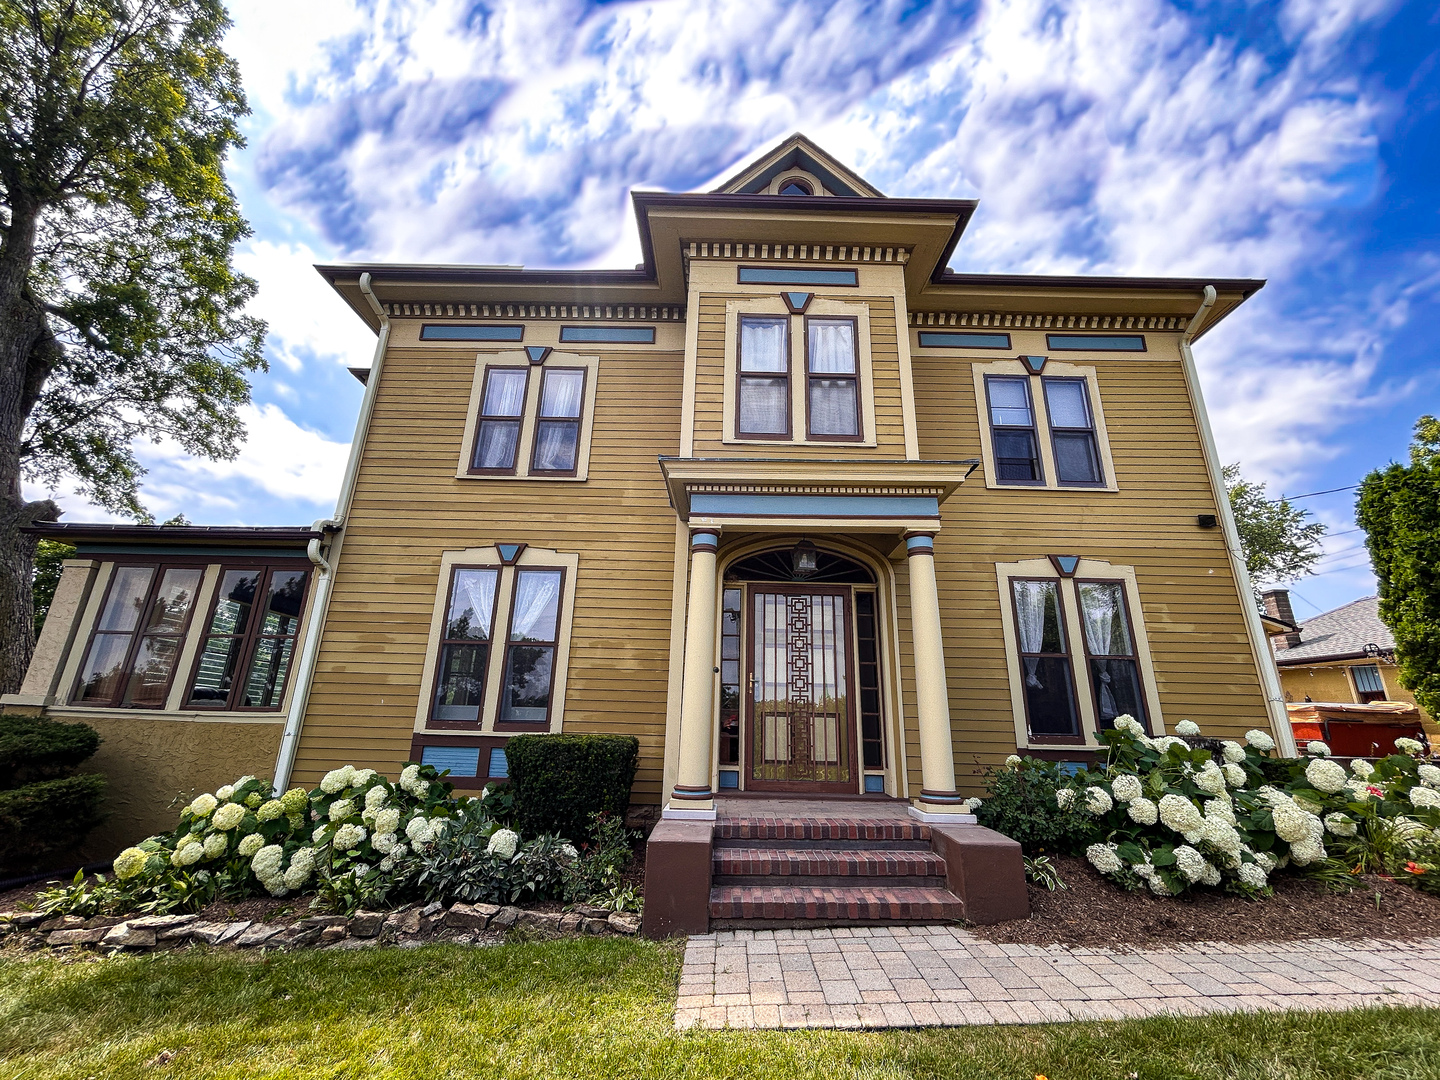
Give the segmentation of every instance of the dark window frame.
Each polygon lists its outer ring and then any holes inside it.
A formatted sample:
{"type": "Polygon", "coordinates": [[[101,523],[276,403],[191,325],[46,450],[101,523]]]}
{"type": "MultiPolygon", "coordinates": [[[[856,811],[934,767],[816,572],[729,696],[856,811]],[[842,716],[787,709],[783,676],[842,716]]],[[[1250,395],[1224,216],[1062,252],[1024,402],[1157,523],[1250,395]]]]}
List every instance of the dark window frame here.
{"type": "Polygon", "coordinates": [[[486,364],[478,403],[474,436],[467,462],[467,474],[477,476],[516,476],[518,471],[525,429],[530,392],[530,364],[486,364]],[[484,422],[495,421],[514,422],[518,425],[514,456],[509,468],[480,468],[474,464],[480,447],[484,422]],[[484,412],[491,372],[500,371],[522,371],[525,380],[519,413],[515,416],[488,415],[484,412]]]}
{"type": "Polygon", "coordinates": [[[95,623],[91,628],[66,704],[83,708],[102,708],[165,711],[193,620],[199,592],[204,588],[205,564],[193,559],[177,562],[166,559],[160,561],[117,559],[113,563],[105,594],[96,610],[95,623]],[[152,705],[121,703],[133,673],[132,669],[141,640],[148,635],[145,630],[157,599],[166,571],[171,569],[199,571],[199,581],[184,619],[173,635],[178,641],[177,653],[165,682],[160,704],[152,705]],[[123,633],[130,637],[122,666],[122,676],[108,701],[76,701],[88,659],[99,636],[117,636],[123,633]],[[125,568],[144,568],[153,570],[145,601],[133,631],[103,631],[98,628],[118,578],[118,571],[125,568]]]}
{"type": "Polygon", "coordinates": [[[801,194],[812,197],[816,194],[812,184],[808,179],[798,176],[784,177],[776,194],[791,196],[791,193],[783,189],[793,184],[802,189],[801,194]]]}
{"type": "Polygon", "coordinates": [[[881,622],[881,610],[878,587],[854,587],[852,591],[854,658],[855,709],[859,740],[859,767],[862,774],[885,769],[887,759],[884,696],[885,690],[881,622]],[[875,660],[866,662],[861,652],[862,639],[861,620],[869,620],[875,660]],[[864,693],[872,688],[876,695],[876,709],[872,712],[866,708],[864,693]],[[876,736],[867,735],[866,720],[874,715],[876,736]],[[870,613],[861,612],[861,596],[868,597],[871,609],[870,613]],[[874,746],[876,763],[872,764],[867,758],[874,746]],[[868,675],[874,678],[874,688],[866,685],[868,675]]]}
{"type": "Polygon", "coordinates": [[[441,612],[440,636],[435,654],[433,672],[426,715],[426,729],[452,729],[478,731],[484,724],[486,699],[489,687],[488,677],[493,660],[499,599],[504,579],[504,564],[458,563],[450,565],[448,582],[441,612]],[[435,715],[443,674],[443,663],[446,646],[450,644],[475,644],[474,639],[452,639],[447,636],[450,608],[452,603],[457,574],[461,570],[496,570],[496,584],[490,616],[490,637],[485,643],[492,651],[487,653],[481,676],[480,702],[475,721],[437,719],[435,715]]]}
{"type": "Polygon", "coordinates": [[[512,568],[510,604],[504,629],[503,654],[500,667],[500,684],[492,730],[545,732],[550,729],[554,713],[554,690],[564,621],[567,577],[567,567],[518,563],[512,568]],[[507,721],[502,719],[512,649],[517,645],[521,647],[547,647],[551,649],[551,667],[547,698],[546,715],[544,720],[507,721]],[[554,638],[551,642],[531,641],[516,642],[512,640],[514,616],[520,575],[522,571],[552,571],[560,573],[560,585],[557,594],[554,638]]]}
{"type": "Polygon", "coordinates": [[[1140,645],[1125,579],[1117,578],[1073,578],[1077,609],[1082,626],[1082,634],[1087,678],[1098,736],[1101,723],[1099,695],[1090,662],[1094,660],[1110,660],[1115,659],[1130,660],[1134,665],[1143,715],[1135,717],[1149,735],[1152,731],[1148,687],[1140,655],[1140,645]],[[1119,585],[1122,607],[1133,652],[1128,656],[1116,654],[1093,654],[1090,650],[1088,634],[1084,634],[1084,610],[1079,587],[1085,584],[1119,585]]]}
{"type": "MultiPolygon", "coordinates": [[[[540,384],[536,397],[530,461],[527,475],[547,477],[573,477],[578,474],[581,455],[581,443],[583,435],[589,368],[582,366],[556,366],[540,368],[540,384]],[[540,445],[540,427],[546,423],[553,424],[564,423],[573,424],[575,432],[575,452],[573,466],[567,470],[539,469],[534,462],[540,445]],[[581,393],[577,415],[573,418],[546,418],[541,413],[544,399],[545,383],[550,373],[556,371],[578,371],[581,375],[581,393]]],[[[522,437],[524,418],[522,415],[522,437]]]]}
{"type": "Polygon", "coordinates": [[[985,394],[985,417],[990,433],[990,440],[996,486],[1047,487],[1044,460],[1040,450],[1039,421],[1031,377],[1023,374],[985,373],[983,379],[985,394]],[[1001,431],[1029,431],[1032,440],[1036,478],[1028,480],[1000,477],[1001,455],[996,437],[997,433],[1001,431]],[[1028,428],[1011,425],[995,425],[990,389],[992,381],[1000,380],[1023,383],[1032,423],[1028,428]]]}
{"type": "Polygon", "coordinates": [[[917,333],[917,347],[931,349],[969,349],[1009,351],[1012,347],[1010,334],[1006,332],[961,331],[920,329],[917,333]],[[1003,338],[1003,342],[995,342],[995,338],[1003,338]],[[993,339],[984,342],[978,339],[993,339]],[[936,338],[944,338],[937,342],[936,338]]]}
{"type": "Polygon", "coordinates": [[[813,442],[831,442],[854,443],[864,442],[865,437],[861,383],[861,368],[859,322],[858,316],[829,315],[807,315],[803,316],[803,326],[805,375],[806,439],[813,442]],[[812,429],[812,384],[817,379],[848,380],[854,384],[856,431],[855,435],[837,435],[815,434],[812,429]],[[814,373],[810,370],[810,326],[813,320],[828,322],[848,322],[852,324],[852,343],[854,358],[854,375],[814,373]]]}
{"type": "Polygon", "coordinates": [[[490,784],[508,783],[508,778],[497,778],[489,775],[490,751],[497,748],[504,750],[509,740],[509,735],[494,736],[487,733],[440,734],[416,732],[412,737],[409,760],[418,764],[422,760],[424,748],[428,746],[444,747],[477,746],[480,750],[476,777],[449,775],[445,779],[457,789],[468,790],[478,790],[490,784]]]}
{"type": "Polygon", "coordinates": [[[1119,333],[1111,331],[1094,333],[1074,332],[1054,332],[1046,334],[1047,348],[1054,352],[1123,352],[1146,353],[1148,349],[1145,334],[1119,333]],[[1093,342],[1105,340],[1138,340],[1139,348],[1118,348],[1101,346],[1093,342]],[[1085,340],[1084,344],[1063,345],[1055,342],[1066,340],[1085,340]]]}
{"type": "Polygon", "coordinates": [[[656,340],[656,327],[652,325],[648,326],[571,324],[561,325],[558,340],[560,344],[654,345],[656,340]],[[620,336],[605,336],[605,332],[611,332],[620,336]]]}
{"type": "Polygon", "coordinates": [[[517,343],[524,340],[524,324],[515,325],[432,324],[421,325],[419,340],[425,342],[496,342],[517,343]],[[430,331],[474,331],[469,334],[427,336],[430,331]],[[484,331],[495,331],[488,335],[484,331]]]}
{"type": "Polygon", "coordinates": [[[1086,741],[1084,718],[1079,706],[1079,698],[1074,676],[1074,653],[1066,618],[1063,579],[1052,577],[1013,576],[1006,578],[1013,623],[1014,642],[1022,683],[1020,691],[1025,710],[1027,743],[1051,746],[1084,745],[1086,741]],[[1034,732],[1031,721],[1029,696],[1023,684],[1025,676],[1025,662],[1027,658],[1062,659],[1076,731],[1075,735],[1059,735],[1034,732]],[[1021,582],[1035,582],[1055,585],[1057,619],[1062,641],[1067,649],[1061,653],[1028,653],[1024,651],[1019,631],[1020,623],[1014,585],[1021,582]]]}
{"type": "Polygon", "coordinates": [[[1391,700],[1384,685],[1384,679],[1378,663],[1358,664],[1348,665],[1350,677],[1350,681],[1358,703],[1365,704],[1376,701],[1386,701],[1391,700]],[[1368,668],[1374,671],[1382,689],[1378,691],[1362,690],[1356,673],[1363,668],[1368,668]]]}
{"type": "Polygon", "coordinates": [[[781,285],[808,286],[830,288],[860,288],[858,267],[815,267],[759,266],[739,265],[737,269],[737,284],[744,284],[770,286],[781,285]],[[855,280],[846,281],[829,278],[805,278],[807,274],[851,275],[855,280]],[[768,276],[771,280],[746,280],[746,272],[768,276]],[[785,274],[791,275],[791,280],[785,280],[785,274]]]}
{"type": "Polygon", "coordinates": [[[1068,376],[1039,375],[1030,377],[1040,380],[1040,397],[1044,400],[1047,425],[1052,452],[1055,462],[1056,486],[1070,488],[1105,488],[1107,484],[1104,459],[1100,449],[1100,442],[1095,410],[1088,377],[1084,375],[1068,376]],[[1085,434],[1089,436],[1098,480],[1093,481],[1075,481],[1063,480],[1060,476],[1059,454],[1056,443],[1056,433],[1067,434],[1085,434]],[[1085,408],[1089,422],[1089,428],[1062,427],[1055,424],[1046,390],[1048,383],[1079,383],[1083,391],[1085,408]]]}
{"type": "Polygon", "coordinates": [[[261,634],[258,629],[264,623],[264,610],[259,601],[262,596],[268,598],[269,586],[275,572],[293,572],[299,569],[304,575],[301,606],[294,633],[288,636],[300,645],[300,630],[305,623],[312,580],[309,566],[263,560],[249,562],[243,561],[220,564],[213,591],[196,642],[196,651],[185,683],[186,693],[181,705],[182,710],[225,712],[278,712],[283,710],[285,697],[289,689],[289,677],[298,661],[298,650],[294,650],[275,704],[270,706],[247,706],[231,704],[235,697],[243,691],[251,660],[261,638],[279,636],[261,634]],[[224,702],[219,705],[193,703],[192,698],[206,646],[211,637],[240,638],[241,646],[235,669],[238,675],[224,702]],[[212,634],[209,628],[222,597],[220,590],[227,572],[257,570],[261,573],[256,589],[257,602],[252,603],[247,625],[240,632],[228,635],[212,634]]]}
{"type": "Polygon", "coordinates": [[[787,442],[793,440],[793,352],[791,339],[793,328],[792,318],[788,315],[739,312],[736,323],[736,369],[735,435],[737,439],[787,442]],[[785,431],[781,433],[748,433],[743,428],[743,384],[748,375],[744,370],[743,343],[744,339],[743,328],[746,320],[773,322],[783,322],[785,328],[784,341],[784,366],[781,371],[750,373],[749,377],[783,377],[785,381],[785,431]]]}

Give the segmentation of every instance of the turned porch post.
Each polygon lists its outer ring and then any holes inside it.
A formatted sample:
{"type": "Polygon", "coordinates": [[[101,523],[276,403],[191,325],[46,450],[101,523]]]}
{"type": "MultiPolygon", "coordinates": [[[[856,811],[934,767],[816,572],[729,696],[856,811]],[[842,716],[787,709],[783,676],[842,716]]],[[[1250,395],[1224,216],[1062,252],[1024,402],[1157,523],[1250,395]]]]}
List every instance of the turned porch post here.
{"type": "Polygon", "coordinates": [[[956,790],[948,695],[934,560],[933,534],[910,534],[906,538],[909,575],[922,781],[920,797],[911,812],[921,815],[963,813],[962,800],[956,790]]]}
{"type": "Polygon", "coordinates": [[[679,762],[677,780],[665,813],[673,817],[714,817],[715,805],[711,782],[713,759],[713,713],[718,534],[713,531],[697,531],[691,535],[691,562],[680,723],[679,762]]]}

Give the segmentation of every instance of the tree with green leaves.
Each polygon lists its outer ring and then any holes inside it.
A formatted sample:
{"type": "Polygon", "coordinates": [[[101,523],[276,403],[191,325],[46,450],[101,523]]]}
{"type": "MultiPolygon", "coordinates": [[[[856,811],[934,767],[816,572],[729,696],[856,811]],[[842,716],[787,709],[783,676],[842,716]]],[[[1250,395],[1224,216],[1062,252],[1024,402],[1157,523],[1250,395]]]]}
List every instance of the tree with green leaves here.
{"type": "Polygon", "coordinates": [[[1440,713],[1440,421],[1428,415],[1417,420],[1408,466],[1392,462],[1387,468],[1371,472],[1361,483],[1357,500],[1357,523],[1365,532],[1370,556],[1378,581],[1380,619],[1389,627],[1396,641],[1396,656],[1400,682],[1432,716],[1440,713]]]}
{"type": "Polygon", "coordinates": [[[1291,582],[1309,573],[1324,553],[1320,543],[1326,531],[1324,524],[1310,519],[1309,512],[1294,506],[1284,498],[1273,500],[1268,497],[1265,484],[1250,482],[1241,477],[1239,463],[1223,467],[1223,476],[1252,585],[1258,589],[1262,585],[1291,582]]]}
{"type": "Polygon", "coordinates": [[[232,267],[233,248],[249,231],[223,173],[225,158],[242,141],[237,122],[248,111],[236,65],[220,46],[229,20],[222,0],[0,0],[0,692],[17,690],[33,649],[31,582],[36,541],[24,527],[60,516],[51,499],[25,500],[22,478],[54,487],[63,476],[75,479],[81,494],[103,507],[149,520],[137,496],[141,468],[132,449],[137,439],[172,439],[190,454],[233,458],[244,433],[237,409],[250,399],[246,372],[263,368],[263,324],[243,312],[256,284],[232,267]]]}

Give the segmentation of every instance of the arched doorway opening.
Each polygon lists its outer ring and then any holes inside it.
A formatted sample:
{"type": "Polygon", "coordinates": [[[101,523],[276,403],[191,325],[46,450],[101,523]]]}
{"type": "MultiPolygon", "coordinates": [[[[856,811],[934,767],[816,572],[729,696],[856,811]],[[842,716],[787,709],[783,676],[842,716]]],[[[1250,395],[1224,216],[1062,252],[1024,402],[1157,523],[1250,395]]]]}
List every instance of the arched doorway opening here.
{"type": "Polygon", "coordinates": [[[878,581],[874,570],[854,558],[804,540],[743,555],[725,568],[721,600],[719,746],[720,789],[850,794],[886,790],[878,581]]]}

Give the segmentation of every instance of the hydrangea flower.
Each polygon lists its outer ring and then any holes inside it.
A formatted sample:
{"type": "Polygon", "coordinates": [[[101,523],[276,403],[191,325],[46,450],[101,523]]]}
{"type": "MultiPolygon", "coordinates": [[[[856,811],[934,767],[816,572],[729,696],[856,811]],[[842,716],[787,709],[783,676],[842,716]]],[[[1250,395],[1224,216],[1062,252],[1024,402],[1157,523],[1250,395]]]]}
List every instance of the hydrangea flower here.
{"type": "Polygon", "coordinates": [[[332,822],[341,821],[355,814],[355,804],[353,800],[347,799],[338,799],[329,806],[328,817],[332,822]]]}
{"type": "Polygon", "coordinates": [[[1307,781],[1318,791],[1331,794],[1339,792],[1345,788],[1348,779],[1344,769],[1339,765],[1322,757],[1318,757],[1307,765],[1305,772],[1307,781]]]}
{"type": "Polygon", "coordinates": [[[1199,880],[1201,884],[1212,887],[1221,884],[1222,880],[1222,876],[1220,870],[1208,861],[1205,864],[1205,868],[1199,880]]]}
{"type": "Polygon", "coordinates": [[[1205,819],[1199,810],[1190,799],[1173,793],[1162,796],[1158,805],[1160,821],[1176,832],[1186,833],[1198,831],[1203,828],[1205,819]]]}
{"type": "Polygon", "coordinates": [[[1252,729],[1246,733],[1245,740],[1251,747],[1263,753],[1267,753],[1275,748],[1275,743],[1271,735],[1261,729],[1252,729]]]}
{"type": "Polygon", "coordinates": [[[216,809],[218,802],[214,796],[208,793],[204,793],[195,798],[189,806],[190,812],[197,817],[206,817],[216,809]]]}
{"type": "Polygon", "coordinates": [[[405,825],[405,834],[412,844],[426,843],[434,839],[434,831],[430,823],[426,818],[417,816],[405,825]]]}
{"type": "Polygon", "coordinates": [[[397,835],[394,831],[382,832],[377,831],[372,837],[371,841],[372,847],[382,855],[387,855],[391,853],[397,844],[397,835]]]}
{"type": "Polygon", "coordinates": [[[400,811],[396,808],[386,808],[376,812],[374,818],[374,831],[380,833],[393,833],[398,830],[400,821],[400,811]]]}
{"type": "Polygon", "coordinates": [[[1245,750],[1240,744],[1232,740],[1225,740],[1222,745],[1222,755],[1226,763],[1235,764],[1239,764],[1245,760],[1245,750]]]}
{"type": "Polygon", "coordinates": [[[172,865],[179,867],[191,866],[201,860],[204,854],[203,844],[197,838],[192,835],[178,847],[171,857],[172,865]]]}
{"type": "Polygon", "coordinates": [[[1359,825],[1353,820],[1343,813],[1335,812],[1326,815],[1324,819],[1325,826],[1331,834],[1340,837],[1353,837],[1357,835],[1359,825]]]}
{"type": "Polygon", "coordinates": [[[1113,874],[1119,872],[1123,866],[1123,862],[1117,854],[1113,845],[1097,843],[1086,848],[1086,856],[1089,862],[1102,874],[1113,874]]]}
{"type": "Polygon", "coordinates": [[[1238,877],[1243,884],[1257,890],[1267,887],[1268,883],[1267,871],[1258,863],[1245,863],[1239,868],[1238,877]]]}
{"type": "Polygon", "coordinates": [[[1413,756],[1418,756],[1421,752],[1424,746],[1419,741],[1405,737],[1395,739],[1395,747],[1398,752],[1413,756]]]}
{"type": "Polygon", "coordinates": [[[1227,783],[1233,788],[1244,788],[1248,779],[1247,775],[1242,767],[1234,763],[1228,762],[1220,768],[1227,783]]]}
{"type": "Polygon", "coordinates": [[[1123,731],[1137,738],[1145,737],[1145,729],[1131,714],[1123,714],[1112,720],[1112,727],[1116,730],[1123,731]]]}
{"type": "Polygon", "coordinates": [[[1167,883],[1157,873],[1150,876],[1147,883],[1151,891],[1156,895],[1162,897],[1168,897],[1174,895],[1167,883]]]}
{"type": "Polygon", "coordinates": [[[1203,855],[1196,849],[1187,845],[1180,845],[1174,849],[1177,870],[1190,882],[1197,882],[1204,874],[1207,863],[1203,855]]]}
{"type": "Polygon", "coordinates": [[[290,867],[284,873],[284,884],[289,889],[298,889],[306,883],[314,869],[315,862],[314,849],[310,848],[301,848],[292,855],[290,867]]]}
{"type": "Polygon", "coordinates": [[[1243,846],[1241,837],[1234,825],[1219,819],[1208,819],[1202,830],[1202,839],[1228,856],[1232,862],[1238,857],[1243,846]]]}
{"type": "Polygon", "coordinates": [[[972,797],[965,800],[963,804],[963,808],[966,813],[975,814],[983,804],[983,799],[972,797]]]}
{"type": "Polygon", "coordinates": [[[1172,736],[1162,736],[1152,740],[1151,745],[1159,754],[1164,755],[1173,747],[1179,747],[1184,750],[1190,750],[1189,745],[1182,739],[1172,736]]]}
{"type": "Polygon", "coordinates": [[[1203,812],[1207,821],[1221,821],[1232,826],[1236,823],[1236,819],[1233,807],[1226,798],[1215,798],[1206,801],[1203,808],[1203,812]]]}
{"type": "Polygon", "coordinates": [[[1315,862],[1324,860],[1327,856],[1324,847],[1318,840],[1307,839],[1297,843],[1293,843],[1290,848],[1290,855],[1292,863],[1302,866],[1315,862]]]}
{"type": "Polygon", "coordinates": [[[1200,789],[1208,794],[1214,795],[1225,790],[1226,786],[1226,776],[1213,761],[1207,761],[1200,771],[1194,775],[1193,780],[1200,789]]]}
{"type": "Polygon", "coordinates": [[[309,796],[305,789],[297,787],[286,792],[279,800],[286,815],[304,813],[309,808],[309,796]]]}
{"type": "Polygon", "coordinates": [[[1440,808],[1440,792],[1421,786],[1411,787],[1409,794],[1410,801],[1415,807],[1423,809],[1431,809],[1440,808]]]}
{"type": "Polygon", "coordinates": [[[349,851],[355,849],[363,842],[367,835],[367,831],[361,826],[353,824],[343,824],[336,832],[332,842],[335,851],[349,851]]]}
{"type": "Polygon", "coordinates": [[[350,786],[356,788],[363,788],[375,777],[376,771],[372,769],[365,769],[353,771],[350,786]]]}
{"type": "Polygon", "coordinates": [[[333,770],[326,774],[319,785],[321,791],[326,794],[336,794],[350,785],[355,773],[353,766],[346,765],[338,769],[333,770]]]}
{"type": "Polygon", "coordinates": [[[1140,779],[1132,774],[1122,774],[1113,778],[1111,785],[1113,794],[1116,800],[1127,803],[1142,796],[1143,788],[1140,779]]]}
{"type": "Polygon", "coordinates": [[[272,844],[261,848],[254,855],[251,860],[251,870],[263,883],[267,879],[276,877],[279,873],[283,858],[283,849],[280,845],[272,844]]]}
{"type": "Polygon", "coordinates": [[[367,791],[365,797],[365,808],[371,810],[378,810],[387,800],[389,796],[388,790],[383,785],[376,785],[367,791]]]}
{"type": "Polygon", "coordinates": [[[203,842],[204,857],[208,859],[217,858],[225,854],[228,848],[228,838],[223,832],[214,832],[206,836],[203,842]]]}
{"type": "Polygon", "coordinates": [[[1129,817],[1140,825],[1153,825],[1159,820],[1159,811],[1156,803],[1146,797],[1137,797],[1129,802],[1127,809],[1129,817]]]}
{"type": "Polygon", "coordinates": [[[235,803],[226,803],[218,808],[215,812],[212,821],[214,828],[224,831],[230,830],[239,825],[246,815],[246,809],[243,804],[235,803]]]}
{"type": "Polygon", "coordinates": [[[1006,767],[1011,768],[1018,767],[1021,763],[1021,758],[1017,755],[1013,754],[1008,756],[1007,756],[1004,763],[1006,767]]]}
{"type": "Polygon", "coordinates": [[[1418,766],[1418,774],[1422,782],[1431,787],[1440,787],[1440,768],[1435,765],[1427,763],[1423,763],[1418,766]]]}
{"type": "Polygon", "coordinates": [[[243,857],[251,857],[265,845],[265,838],[260,833],[252,833],[241,839],[237,849],[239,855],[243,857]]]}
{"type": "Polygon", "coordinates": [[[1065,788],[1056,789],[1055,796],[1058,809],[1064,810],[1068,809],[1073,805],[1075,793],[1073,789],[1065,788]]]}
{"type": "Polygon", "coordinates": [[[137,847],[130,847],[121,852],[114,861],[113,869],[117,878],[121,880],[130,880],[138,876],[143,872],[149,857],[148,853],[137,847]]]}
{"type": "Polygon", "coordinates": [[[1311,838],[1324,829],[1318,817],[1303,810],[1293,804],[1287,805],[1279,805],[1272,808],[1272,815],[1277,836],[1288,843],[1294,844],[1311,838]]]}
{"type": "Polygon", "coordinates": [[[264,800],[261,794],[257,791],[252,793],[245,798],[244,803],[248,808],[254,809],[259,807],[264,800]]]}
{"type": "Polygon", "coordinates": [[[234,793],[235,785],[224,785],[216,790],[215,795],[217,800],[224,801],[229,800],[234,793]]]}
{"type": "Polygon", "coordinates": [[[1113,802],[1110,796],[1103,788],[1096,786],[1090,786],[1085,789],[1085,802],[1087,811],[1094,815],[1099,816],[1109,812],[1113,807],[1113,802]]]}
{"type": "Polygon", "coordinates": [[[1362,758],[1352,758],[1350,764],[1350,768],[1353,774],[1359,779],[1364,780],[1369,778],[1374,773],[1374,768],[1369,762],[1362,758]]]}
{"type": "Polygon", "coordinates": [[[400,778],[400,786],[409,793],[419,798],[424,798],[428,793],[429,784],[419,776],[420,766],[412,763],[403,769],[400,778]]]}
{"type": "Polygon", "coordinates": [[[501,828],[492,835],[487,846],[487,851],[507,861],[512,860],[518,847],[519,837],[513,830],[501,828]]]}
{"type": "Polygon", "coordinates": [[[1307,743],[1306,748],[1306,753],[1313,757],[1327,757],[1331,756],[1331,751],[1327,744],[1318,740],[1312,740],[1307,743]]]}
{"type": "Polygon", "coordinates": [[[1199,726],[1192,721],[1188,720],[1182,720],[1176,725],[1175,730],[1177,735],[1187,737],[1193,737],[1201,735],[1199,726]]]}
{"type": "Polygon", "coordinates": [[[1278,866],[1278,861],[1275,856],[1267,852],[1252,852],[1255,861],[1267,874],[1278,866]]]}

